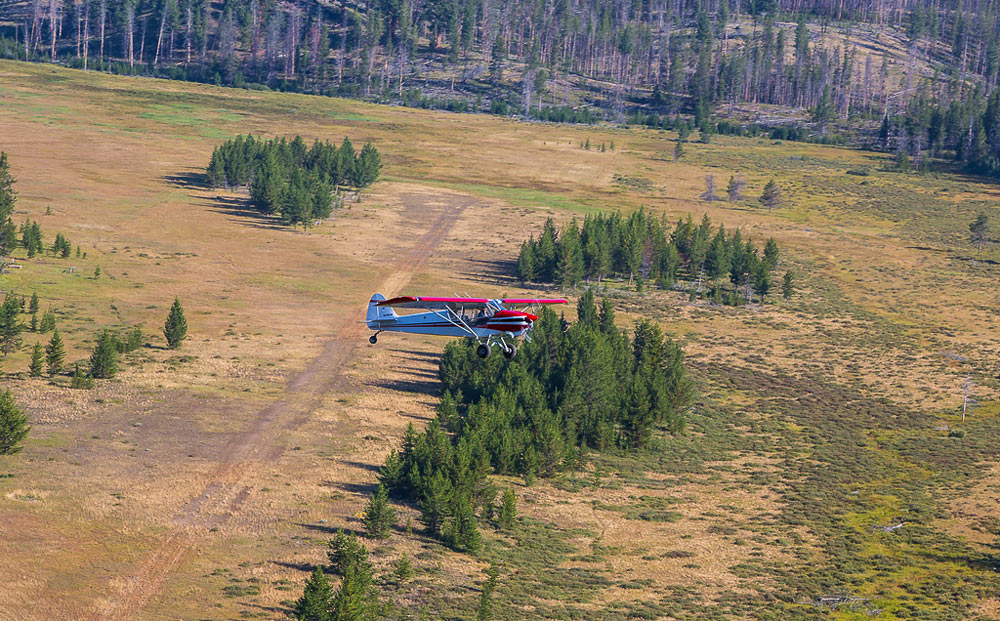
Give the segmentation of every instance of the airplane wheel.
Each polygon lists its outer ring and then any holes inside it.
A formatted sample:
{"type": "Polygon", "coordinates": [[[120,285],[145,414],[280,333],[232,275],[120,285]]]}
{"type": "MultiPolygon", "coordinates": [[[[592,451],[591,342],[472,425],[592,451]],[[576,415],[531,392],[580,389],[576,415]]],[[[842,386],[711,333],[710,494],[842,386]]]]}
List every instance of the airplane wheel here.
{"type": "Polygon", "coordinates": [[[503,354],[506,359],[510,360],[514,358],[517,352],[517,348],[512,343],[508,349],[504,350],[503,354]]]}
{"type": "Polygon", "coordinates": [[[491,348],[485,344],[480,344],[477,348],[476,352],[479,357],[484,359],[488,358],[491,352],[491,348]]]}
{"type": "Polygon", "coordinates": [[[372,335],[371,337],[370,335],[369,342],[372,344],[376,344],[378,340],[376,335],[372,335]]]}

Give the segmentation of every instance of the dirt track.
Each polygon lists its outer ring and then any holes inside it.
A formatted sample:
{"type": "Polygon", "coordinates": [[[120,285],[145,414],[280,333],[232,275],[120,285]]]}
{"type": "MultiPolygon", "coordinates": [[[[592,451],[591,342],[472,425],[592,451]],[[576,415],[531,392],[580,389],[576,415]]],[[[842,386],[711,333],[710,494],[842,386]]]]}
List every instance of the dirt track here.
{"type": "MultiPolygon", "coordinates": [[[[248,479],[262,468],[278,459],[284,448],[279,440],[283,433],[300,425],[319,407],[325,394],[340,387],[344,381],[341,372],[355,355],[355,349],[367,331],[363,324],[365,308],[361,308],[333,331],[337,336],[326,343],[322,353],[289,381],[283,396],[260,412],[250,429],[232,439],[222,452],[216,468],[205,478],[203,490],[183,505],[170,520],[170,531],[134,571],[113,581],[111,597],[97,606],[94,619],[132,619],[140,616],[145,605],[157,594],[172,571],[192,549],[211,538],[216,528],[225,524],[240,512],[249,492],[248,479]]],[[[448,234],[457,218],[476,200],[456,195],[441,206],[442,197],[438,195],[411,193],[401,197],[405,210],[404,216],[416,226],[429,222],[431,227],[406,251],[398,254],[391,273],[380,282],[371,282],[372,288],[390,296],[400,290],[418,272],[448,234]]]]}

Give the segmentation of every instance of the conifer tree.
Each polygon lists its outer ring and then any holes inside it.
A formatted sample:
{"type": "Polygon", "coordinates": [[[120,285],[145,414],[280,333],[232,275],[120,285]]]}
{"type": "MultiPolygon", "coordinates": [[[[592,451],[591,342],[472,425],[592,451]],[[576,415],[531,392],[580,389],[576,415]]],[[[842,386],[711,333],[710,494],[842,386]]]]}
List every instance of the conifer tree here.
{"type": "Polygon", "coordinates": [[[9,292],[0,306],[0,352],[3,358],[20,347],[21,343],[21,335],[24,326],[19,318],[21,308],[19,299],[9,292]]]}
{"type": "Polygon", "coordinates": [[[39,300],[37,292],[33,292],[29,305],[29,313],[35,315],[39,310],[39,300]]]}
{"type": "Polygon", "coordinates": [[[396,517],[395,509],[389,504],[387,491],[383,485],[379,485],[375,494],[369,499],[364,512],[364,522],[369,536],[375,539],[386,539],[390,533],[396,517]]]}
{"type": "Polygon", "coordinates": [[[744,182],[738,174],[730,177],[727,186],[727,194],[729,202],[738,202],[742,197],[741,193],[744,186],[744,182]]]}
{"type": "Polygon", "coordinates": [[[22,449],[21,444],[29,432],[28,417],[17,404],[10,389],[0,391],[0,455],[9,455],[17,453],[22,449]]]}
{"type": "Polygon", "coordinates": [[[673,153],[673,160],[676,162],[680,160],[684,155],[683,139],[677,139],[673,153]]]}
{"type": "Polygon", "coordinates": [[[55,329],[51,338],[45,349],[47,366],[49,375],[57,375],[62,369],[63,362],[65,357],[65,352],[62,339],[57,329],[55,329]]]}
{"type": "Polygon", "coordinates": [[[792,271],[790,270],[785,272],[782,283],[782,297],[787,300],[791,298],[794,293],[794,277],[792,271]]]}
{"type": "Polygon", "coordinates": [[[777,267],[780,251],[773,237],[766,242],[764,250],[764,262],[768,270],[772,270],[777,267]]]}
{"type": "Polygon", "coordinates": [[[522,243],[518,258],[517,269],[518,276],[522,284],[534,280],[536,274],[536,270],[534,248],[534,240],[531,239],[522,243]]]}
{"type": "Polygon", "coordinates": [[[56,324],[55,315],[51,310],[47,310],[42,316],[39,327],[40,332],[45,333],[55,329],[56,324]]]}
{"type": "Polygon", "coordinates": [[[980,212],[974,220],[969,225],[971,243],[977,248],[977,255],[980,254],[983,246],[989,239],[988,230],[988,217],[984,212],[980,212]]]}
{"type": "Polygon", "coordinates": [[[578,226],[575,217],[563,230],[558,243],[556,267],[556,283],[564,287],[575,287],[582,280],[584,273],[583,256],[578,226]]]}
{"type": "Polygon", "coordinates": [[[577,310],[578,323],[585,326],[596,328],[599,320],[598,316],[598,312],[593,292],[591,289],[587,289],[578,301],[577,310]]]}
{"type": "Polygon", "coordinates": [[[459,495],[454,502],[453,517],[449,524],[445,537],[446,542],[455,549],[475,553],[480,549],[481,540],[472,506],[467,496],[459,495]]]}
{"type": "Polygon", "coordinates": [[[97,379],[105,379],[113,377],[118,372],[116,339],[110,331],[104,330],[99,337],[98,342],[90,358],[90,376],[97,379]]]}
{"type": "Polygon", "coordinates": [[[184,312],[178,297],[175,300],[169,312],[163,331],[167,344],[170,349],[179,349],[187,335],[187,330],[188,326],[184,312]]]}
{"type": "Polygon", "coordinates": [[[516,497],[513,491],[509,488],[504,490],[498,517],[499,526],[503,529],[508,530],[514,527],[517,515],[516,502],[516,497]]]}
{"type": "Polygon", "coordinates": [[[316,567],[310,577],[306,582],[303,594],[295,603],[293,608],[295,617],[298,621],[331,621],[330,611],[333,601],[333,592],[330,584],[320,567],[316,567]]]}
{"type": "Polygon", "coordinates": [[[359,154],[353,180],[354,184],[359,190],[369,186],[378,180],[381,172],[382,164],[381,157],[375,147],[370,143],[366,143],[359,154]]]}
{"type": "Polygon", "coordinates": [[[409,581],[413,576],[413,566],[407,554],[403,553],[396,563],[393,572],[393,576],[397,584],[401,584],[409,581]]]}
{"type": "Polygon", "coordinates": [[[487,621],[492,619],[492,595],[497,586],[498,581],[499,571],[495,565],[491,564],[486,571],[487,575],[487,579],[484,583],[482,588],[476,616],[477,621],[487,621]]]}
{"type": "Polygon", "coordinates": [[[761,197],[761,203],[768,208],[769,212],[773,210],[773,208],[779,206],[781,202],[781,192],[774,180],[772,179],[767,182],[764,188],[761,197]]]}
{"type": "Polygon", "coordinates": [[[12,188],[15,180],[10,171],[10,166],[6,152],[0,152],[0,256],[7,256],[13,251],[17,241],[17,230],[11,218],[15,206],[17,192],[12,188]]]}
{"type": "Polygon", "coordinates": [[[420,513],[420,520],[431,535],[436,536],[440,535],[442,526],[445,520],[450,514],[449,508],[452,494],[451,485],[441,472],[434,472],[427,482],[423,495],[419,503],[420,513]]]}
{"type": "Polygon", "coordinates": [[[44,357],[43,348],[40,343],[34,343],[32,350],[32,355],[29,370],[30,377],[40,377],[43,372],[43,361],[44,357]]]}

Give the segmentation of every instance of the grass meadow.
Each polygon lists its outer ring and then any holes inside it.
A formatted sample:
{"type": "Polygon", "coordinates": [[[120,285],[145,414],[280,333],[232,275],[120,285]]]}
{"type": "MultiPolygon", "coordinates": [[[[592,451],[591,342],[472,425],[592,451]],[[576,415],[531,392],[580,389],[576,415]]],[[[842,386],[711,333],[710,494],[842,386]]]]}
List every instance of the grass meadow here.
{"type": "MultiPolygon", "coordinates": [[[[422,535],[414,507],[400,507],[396,532],[385,543],[368,543],[387,600],[400,618],[471,618],[490,561],[502,568],[493,608],[498,619],[1000,618],[996,502],[1000,481],[999,243],[978,252],[968,242],[968,223],[985,210],[1000,237],[1000,187],[936,163],[926,176],[890,172],[888,158],[862,150],[732,137],[687,142],[680,162],[672,160],[676,135],[646,129],[555,125],[373,105],[343,100],[90,73],[0,60],[0,148],[9,154],[19,194],[14,223],[37,219],[48,243],[61,231],[75,247],[72,258],[15,256],[22,267],[0,277],[0,289],[38,297],[55,313],[71,364],[86,359],[100,329],[142,324],[148,344],[123,360],[121,374],[90,391],[69,389],[69,377],[28,378],[29,347],[7,356],[0,377],[31,413],[33,428],[23,453],[0,459],[0,607],[11,618],[284,619],[336,528],[362,529],[359,515],[382,462],[410,422],[421,425],[435,415],[437,357],[444,342],[427,337],[386,335],[372,348],[359,321],[370,293],[505,295],[551,293],[512,279],[519,244],[550,216],[561,223],[596,212],[645,208],[670,220],[704,215],[782,249],[779,271],[793,270],[799,290],[790,301],[772,293],[766,305],[717,308],[682,291],[644,290],[609,279],[601,286],[625,323],[648,315],[683,344],[700,394],[683,435],[661,437],[639,456],[591,455],[583,470],[540,481],[497,478],[517,493],[522,520],[510,533],[481,528],[489,544],[478,558],[456,553],[422,535]],[[242,194],[204,188],[200,174],[216,144],[245,133],[375,143],[385,159],[384,179],[362,198],[309,231],[289,229],[245,209],[242,194]],[[159,331],[175,295],[183,301],[190,328],[183,350],[167,351],[159,331]],[[721,188],[736,173],[748,183],[741,202],[702,202],[706,174],[721,188]],[[756,199],[772,177],[783,190],[784,204],[769,213],[756,199]],[[413,580],[398,584],[388,574],[404,553],[416,568],[413,580]],[[969,379],[979,405],[962,417],[962,386],[969,379]]],[[[49,336],[25,333],[26,345],[49,336]]]]}

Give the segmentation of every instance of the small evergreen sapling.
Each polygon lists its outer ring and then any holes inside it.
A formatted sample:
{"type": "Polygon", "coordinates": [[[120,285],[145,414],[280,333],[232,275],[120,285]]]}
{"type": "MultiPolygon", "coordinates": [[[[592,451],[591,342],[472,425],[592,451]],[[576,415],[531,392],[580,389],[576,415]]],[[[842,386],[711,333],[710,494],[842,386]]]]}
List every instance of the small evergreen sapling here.
{"type": "Polygon", "coordinates": [[[22,448],[21,444],[29,432],[28,417],[17,404],[11,391],[8,389],[0,392],[0,455],[8,455],[18,453],[22,448]]]}
{"type": "Polygon", "coordinates": [[[395,509],[389,504],[388,495],[384,486],[380,484],[375,494],[369,500],[364,511],[364,523],[369,536],[375,539],[385,539],[389,536],[396,517],[395,509]]]}
{"type": "Polygon", "coordinates": [[[43,363],[44,357],[43,348],[40,343],[34,343],[32,350],[32,354],[29,371],[30,377],[40,377],[43,372],[43,363]]]}
{"type": "Polygon", "coordinates": [[[62,369],[63,362],[65,357],[65,352],[62,339],[57,329],[55,329],[51,338],[45,349],[47,367],[49,375],[57,375],[62,369]]]}
{"type": "Polygon", "coordinates": [[[316,567],[310,577],[306,582],[303,594],[295,603],[294,608],[295,618],[300,621],[330,621],[331,617],[329,613],[332,603],[333,594],[332,587],[320,567],[316,567]]]}
{"type": "Polygon", "coordinates": [[[517,513],[516,506],[516,497],[513,491],[509,488],[504,490],[499,514],[499,522],[500,528],[507,530],[512,528],[515,523],[517,513]]]}
{"type": "Polygon", "coordinates": [[[105,379],[113,377],[118,372],[117,359],[118,351],[114,335],[110,331],[106,330],[101,333],[96,347],[90,358],[90,376],[97,379],[105,379]]]}
{"type": "Polygon", "coordinates": [[[163,332],[170,349],[179,349],[187,334],[187,323],[185,315],[179,299],[175,298],[164,327],[163,332]]]}

